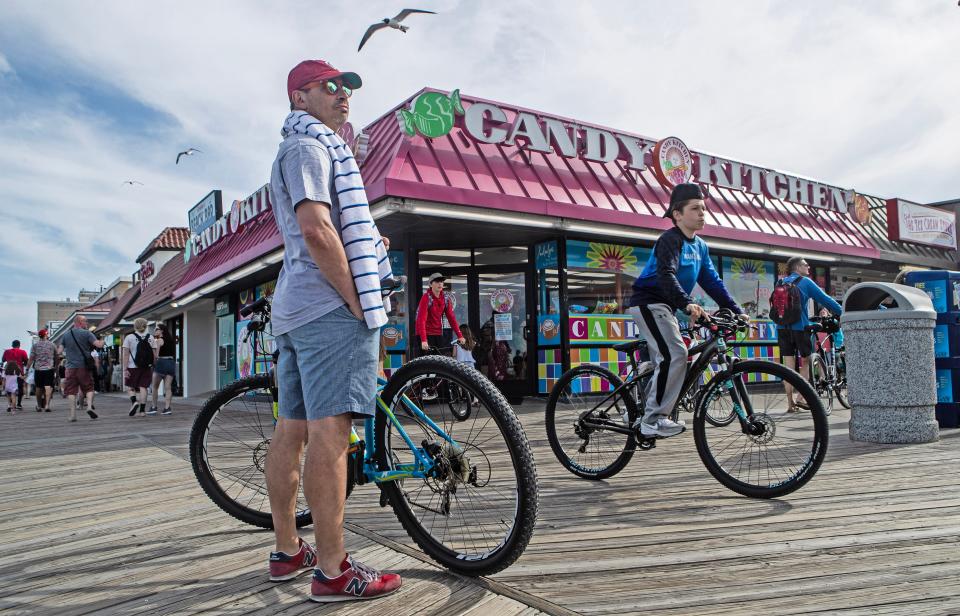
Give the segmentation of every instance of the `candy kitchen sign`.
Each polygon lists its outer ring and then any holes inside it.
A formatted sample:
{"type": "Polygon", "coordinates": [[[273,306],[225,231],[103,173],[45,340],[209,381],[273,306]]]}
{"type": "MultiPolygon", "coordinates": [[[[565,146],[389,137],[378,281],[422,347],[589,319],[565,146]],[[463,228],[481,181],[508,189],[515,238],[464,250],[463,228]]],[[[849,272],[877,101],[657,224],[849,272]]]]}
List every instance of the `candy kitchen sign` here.
{"type": "Polygon", "coordinates": [[[951,210],[942,210],[895,198],[886,200],[888,224],[888,236],[892,240],[914,243],[953,250],[957,250],[956,214],[951,210]]]}
{"type": "Polygon", "coordinates": [[[241,231],[245,225],[272,210],[269,195],[269,185],[264,185],[259,190],[242,201],[238,200],[234,201],[229,211],[198,233],[193,235],[187,244],[184,254],[184,260],[188,261],[193,256],[198,255],[226,237],[241,231]]]}
{"type": "Polygon", "coordinates": [[[659,180],[669,187],[688,179],[817,208],[846,212],[852,191],[826,185],[780,172],[705,154],[694,154],[675,136],[658,141],[521,110],[508,110],[494,103],[464,100],[457,89],[449,95],[437,92],[424,92],[412,101],[410,109],[398,109],[397,116],[402,130],[409,136],[419,135],[432,139],[444,137],[457,125],[477,142],[510,146],[521,144],[523,150],[557,154],[564,157],[604,163],[622,159],[628,168],[640,171],[651,165],[659,180]]]}

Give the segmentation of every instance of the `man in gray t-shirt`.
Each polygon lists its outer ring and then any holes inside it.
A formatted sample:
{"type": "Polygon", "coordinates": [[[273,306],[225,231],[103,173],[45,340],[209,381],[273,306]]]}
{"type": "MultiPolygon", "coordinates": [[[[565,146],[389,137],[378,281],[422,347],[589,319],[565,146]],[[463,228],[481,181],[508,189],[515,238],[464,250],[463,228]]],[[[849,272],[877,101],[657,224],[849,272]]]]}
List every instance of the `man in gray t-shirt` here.
{"type": "MultiPolygon", "coordinates": [[[[310,596],[317,601],[369,599],[395,591],[401,583],[397,574],[381,574],[344,556],[343,529],[346,471],[346,450],[353,416],[373,416],[380,331],[367,327],[341,236],[339,200],[336,195],[333,161],[325,145],[313,137],[293,134],[282,141],[272,170],[270,192],[275,219],[284,241],[284,259],[272,303],[272,330],[277,346],[278,419],[268,453],[266,475],[276,541],[269,563],[271,580],[292,579],[300,569],[315,567],[310,596]],[[299,538],[294,516],[303,446],[307,448],[302,477],[303,492],[313,515],[316,549],[299,538]],[[357,596],[344,590],[356,582],[357,596]]],[[[324,61],[304,61],[288,75],[288,96],[292,110],[306,111],[309,119],[335,132],[348,120],[350,95],[362,85],[358,75],[338,71],[324,61]]]]}
{"type": "Polygon", "coordinates": [[[65,360],[65,376],[63,386],[64,393],[68,396],[70,421],[76,421],[76,396],[78,392],[85,397],[87,413],[91,419],[97,419],[97,415],[92,408],[94,391],[93,384],[93,375],[86,367],[86,358],[90,358],[94,348],[103,348],[103,342],[87,329],[87,318],[81,315],[75,317],[73,326],[62,338],[65,360]]]}

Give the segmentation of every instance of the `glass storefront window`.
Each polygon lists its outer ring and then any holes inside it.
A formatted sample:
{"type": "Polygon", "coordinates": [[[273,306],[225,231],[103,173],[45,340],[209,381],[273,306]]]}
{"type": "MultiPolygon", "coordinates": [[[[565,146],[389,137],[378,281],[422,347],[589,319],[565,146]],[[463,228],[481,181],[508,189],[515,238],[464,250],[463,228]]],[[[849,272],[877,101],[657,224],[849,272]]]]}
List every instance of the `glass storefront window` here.
{"type": "Polygon", "coordinates": [[[429,268],[435,268],[440,269],[445,268],[466,267],[471,265],[471,249],[445,249],[443,250],[435,250],[421,251],[419,254],[419,266],[421,270],[428,270],[433,271],[429,268]]]}
{"type": "Polygon", "coordinates": [[[769,298],[775,284],[777,270],[775,262],[744,257],[730,257],[724,256],[722,260],[723,268],[723,282],[732,297],[751,317],[765,319],[769,314],[769,298]]]}

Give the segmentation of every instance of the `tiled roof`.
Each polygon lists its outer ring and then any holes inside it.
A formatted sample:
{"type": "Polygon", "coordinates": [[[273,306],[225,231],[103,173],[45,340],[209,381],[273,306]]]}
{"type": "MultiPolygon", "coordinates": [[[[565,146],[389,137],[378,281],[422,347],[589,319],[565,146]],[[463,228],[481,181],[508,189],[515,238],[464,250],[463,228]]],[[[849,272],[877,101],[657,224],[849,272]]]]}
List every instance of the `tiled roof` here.
{"type": "Polygon", "coordinates": [[[133,285],[124,293],[114,305],[110,312],[98,326],[98,333],[104,331],[122,321],[125,314],[140,294],[140,285],[133,285]]]}
{"type": "Polygon", "coordinates": [[[182,250],[185,246],[190,237],[189,229],[184,227],[166,227],[163,231],[150,242],[147,247],[138,257],[136,262],[139,262],[147,255],[156,250],[182,250]]]}
{"type": "Polygon", "coordinates": [[[172,257],[161,269],[154,279],[145,287],[131,307],[126,312],[125,316],[132,318],[142,314],[159,305],[171,300],[173,291],[179,284],[189,266],[184,261],[182,249],[179,254],[172,257]]]}
{"type": "Polygon", "coordinates": [[[81,312],[85,313],[90,312],[94,312],[109,313],[117,302],[117,298],[114,297],[98,303],[85,306],[77,310],[78,313],[81,312]]]}
{"type": "Polygon", "coordinates": [[[282,246],[282,237],[277,227],[272,208],[245,225],[240,231],[228,235],[199,254],[192,257],[189,263],[189,269],[183,277],[179,287],[174,292],[174,297],[181,297],[214,280],[248,264],[252,261],[282,246]]]}

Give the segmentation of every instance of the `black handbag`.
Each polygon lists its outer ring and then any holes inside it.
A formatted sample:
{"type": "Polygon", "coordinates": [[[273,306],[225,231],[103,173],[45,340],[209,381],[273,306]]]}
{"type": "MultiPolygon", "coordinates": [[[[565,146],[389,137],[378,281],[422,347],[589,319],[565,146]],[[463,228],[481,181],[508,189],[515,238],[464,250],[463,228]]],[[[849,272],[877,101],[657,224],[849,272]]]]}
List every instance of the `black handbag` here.
{"type": "MultiPolygon", "coordinates": [[[[85,369],[92,373],[94,373],[96,369],[96,363],[92,356],[88,353],[81,350],[83,354],[84,358],[84,365],[85,369]]],[[[78,348],[81,349],[81,345],[77,339],[73,330],[71,330],[70,334],[78,348]]]]}

